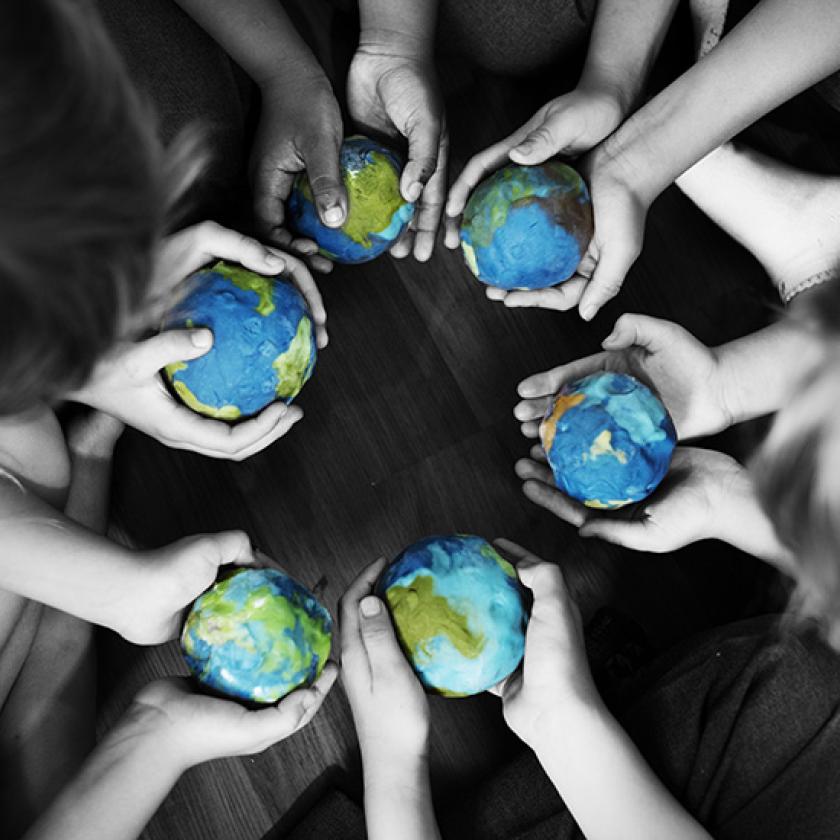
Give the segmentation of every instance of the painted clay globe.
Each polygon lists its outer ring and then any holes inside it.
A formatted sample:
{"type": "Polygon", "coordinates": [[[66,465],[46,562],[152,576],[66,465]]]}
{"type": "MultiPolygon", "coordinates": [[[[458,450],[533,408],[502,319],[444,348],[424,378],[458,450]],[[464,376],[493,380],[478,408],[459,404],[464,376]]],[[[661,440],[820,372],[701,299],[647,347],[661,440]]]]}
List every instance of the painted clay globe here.
{"type": "Polygon", "coordinates": [[[382,573],[374,591],[387,602],[402,647],[421,681],[428,690],[447,696],[473,695],[492,687],[516,669],[523,657],[527,619],[522,589],[514,569],[488,542],[476,535],[431,536],[406,548],[382,573]]]}
{"type": "Polygon", "coordinates": [[[540,427],[540,436],[557,488],[591,508],[614,509],[644,499],[657,487],[668,470],[676,439],[674,425],[665,407],[649,388],[633,377],[622,373],[600,372],[563,386],[554,399],[540,427]]]}
{"type": "Polygon", "coordinates": [[[290,282],[260,275],[236,265],[220,262],[211,268],[200,271],[189,279],[190,291],[167,317],[163,328],[208,327],[214,335],[213,347],[202,357],[168,365],[163,373],[179,398],[195,412],[214,418],[233,420],[254,415],[274,401],[291,402],[312,374],[317,354],[312,317],[301,294],[290,282]]]}
{"type": "Polygon", "coordinates": [[[194,602],[183,627],[181,645],[184,657],[191,671],[198,680],[212,690],[231,697],[262,703],[273,703],[298,687],[310,685],[322,671],[330,652],[333,624],[330,615],[310,591],[278,569],[240,569],[217,583],[194,602]]]}

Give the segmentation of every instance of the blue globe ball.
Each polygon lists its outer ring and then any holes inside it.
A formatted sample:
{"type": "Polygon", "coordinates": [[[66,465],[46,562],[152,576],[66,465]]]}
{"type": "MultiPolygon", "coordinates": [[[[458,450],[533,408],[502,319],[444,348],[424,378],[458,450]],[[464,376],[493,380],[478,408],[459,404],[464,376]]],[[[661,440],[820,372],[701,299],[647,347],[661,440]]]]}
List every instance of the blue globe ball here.
{"type": "Polygon", "coordinates": [[[550,161],[536,166],[508,165],[495,172],[479,184],[469,198],[464,211],[460,232],[462,250],[468,267],[482,283],[504,289],[540,289],[561,283],[572,276],[585,253],[593,233],[592,207],[586,184],[573,168],[558,161],[550,161]]]}
{"type": "Polygon", "coordinates": [[[633,377],[622,373],[601,372],[564,385],[554,399],[540,427],[540,435],[557,487],[571,497],[592,508],[614,509],[646,498],[658,485],[668,470],[676,439],[674,425],[664,405],[646,386],[633,377]]]}
{"type": "Polygon", "coordinates": [[[242,569],[217,583],[194,602],[182,629],[181,646],[187,665],[198,680],[211,689],[232,697],[263,703],[273,703],[298,687],[310,685],[323,670],[330,652],[333,624],[330,615],[310,591],[277,569],[242,569]]]}
{"type": "Polygon", "coordinates": [[[317,243],[321,254],[337,262],[355,264],[369,261],[384,253],[397,239],[406,228],[414,213],[414,205],[405,201],[400,194],[399,185],[402,165],[395,152],[370,139],[359,135],[345,139],[340,152],[340,167],[348,198],[348,215],[341,228],[329,228],[319,218],[308,179],[305,172],[297,176],[287,203],[287,217],[290,228],[299,235],[312,239],[317,243]]]}
{"type": "Polygon", "coordinates": [[[513,566],[503,559],[489,543],[479,537],[466,535],[428,537],[405,549],[381,575],[374,591],[388,604],[401,645],[424,687],[445,696],[466,696],[486,691],[513,672],[523,658],[527,620],[522,589],[513,566]]]}
{"type": "Polygon", "coordinates": [[[208,327],[215,336],[211,350],[197,359],[170,364],[165,369],[165,375],[180,399],[196,412],[215,418],[233,420],[255,414],[274,401],[291,402],[312,374],[317,354],[312,317],[301,294],[289,281],[262,276],[241,267],[221,262],[210,268],[199,272],[190,279],[190,291],[167,317],[163,328],[208,327]]]}

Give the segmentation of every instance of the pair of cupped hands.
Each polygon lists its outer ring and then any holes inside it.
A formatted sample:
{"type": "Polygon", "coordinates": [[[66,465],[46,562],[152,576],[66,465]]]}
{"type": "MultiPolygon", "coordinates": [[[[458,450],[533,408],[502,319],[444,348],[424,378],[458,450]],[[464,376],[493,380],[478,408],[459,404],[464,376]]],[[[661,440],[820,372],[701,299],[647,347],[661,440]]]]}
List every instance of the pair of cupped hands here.
{"type": "MultiPolygon", "coordinates": [[[[340,649],[342,678],[365,761],[387,769],[406,761],[425,762],[428,754],[430,719],[427,697],[399,645],[385,603],[371,593],[386,561],[382,557],[359,573],[340,601],[340,642],[333,647],[340,649]]],[[[216,758],[257,753],[300,730],[314,717],[339,674],[339,667],[330,660],[313,685],[295,690],[275,705],[257,711],[233,702],[193,693],[186,678],[173,677],[154,681],[141,689],[112,737],[139,739],[152,749],[160,765],[179,773],[196,764],[216,758]]],[[[526,638],[525,658],[519,669],[491,690],[502,699],[504,716],[511,729],[530,745],[564,725],[573,725],[576,710],[601,704],[586,661],[579,613],[568,592],[558,565],[543,561],[509,540],[496,540],[496,548],[515,563],[520,582],[533,593],[533,605],[526,638]]],[[[189,538],[164,549],[146,552],[138,568],[143,577],[135,581],[128,604],[114,609],[120,620],[113,628],[138,644],[160,644],[177,636],[184,607],[214,582],[220,566],[266,564],[266,558],[253,550],[246,534],[238,531],[189,538]]]]}

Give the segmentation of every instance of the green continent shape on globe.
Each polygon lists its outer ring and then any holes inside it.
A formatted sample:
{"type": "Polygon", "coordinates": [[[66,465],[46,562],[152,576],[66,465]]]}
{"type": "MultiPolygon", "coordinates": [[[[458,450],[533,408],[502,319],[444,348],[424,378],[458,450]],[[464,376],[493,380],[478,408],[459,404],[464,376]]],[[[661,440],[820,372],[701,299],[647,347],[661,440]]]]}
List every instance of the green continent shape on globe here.
{"type": "MultiPolygon", "coordinates": [[[[388,157],[379,152],[373,151],[369,153],[370,161],[358,171],[344,173],[344,183],[347,190],[349,211],[347,219],[341,229],[350,239],[367,247],[371,245],[369,234],[383,231],[389,226],[394,215],[405,202],[399,191],[399,180],[388,157]]],[[[300,187],[305,199],[314,204],[314,199],[308,179],[303,177],[300,187]]]]}
{"type": "Polygon", "coordinates": [[[473,659],[479,656],[485,645],[485,639],[470,632],[466,616],[454,610],[447,599],[434,593],[434,581],[431,576],[418,574],[408,586],[395,585],[386,590],[386,594],[401,640],[412,655],[418,650],[424,650],[429,639],[443,634],[464,657],[473,659]]]}
{"type": "Polygon", "coordinates": [[[269,316],[275,309],[273,298],[274,282],[273,278],[262,276],[242,267],[236,266],[220,261],[210,269],[228,279],[241,290],[254,292],[258,296],[259,301],[255,309],[261,316],[269,316]]]}
{"type": "Polygon", "coordinates": [[[191,633],[212,645],[221,645],[230,641],[248,651],[255,651],[254,641],[246,625],[249,621],[261,625],[276,642],[265,654],[259,671],[269,673],[280,670],[305,671],[309,668],[309,649],[318,656],[318,674],[322,670],[330,651],[330,636],[324,632],[321,622],[314,618],[303,608],[290,608],[277,598],[269,586],[260,586],[252,589],[242,607],[229,601],[226,594],[226,587],[222,584],[202,595],[200,608],[192,612],[185,627],[184,636],[188,653],[193,653],[190,649],[191,633]],[[294,631],[298,622],[306,644],[300,649],[285,632],[294,631]]]}
{"type": "Polygon", "coordinates": [[[488,543],[481,546],[479,550],[480,554],[488,559],[495,561],[506,575],[514,579],[518,579],[514,566],[506,560],[488,543]]]}
{"type": "Polygon", "coordinates": [[[174,379],[174,375],[179,371],[187,368],[187,364],[183,362],[175,362],[165,366],[165,372],[174,389],[182,401],[190,408],[199,413],[216,419],[231,420],[239,419],[241,412],[237,406],[229,404],[217,408],[203,403],[196,397],[183,381],[174,379]]]}
{"type": "Polygon", "coordinates": [[[311,373],[311,340],[312,326],[309,318],[304,314],[300,319],[296,333],[288,348],[273,361],[272,366],[276,370],[278,380],[276,388],[277,397],[290,398],[297,396],[311,373]]]}

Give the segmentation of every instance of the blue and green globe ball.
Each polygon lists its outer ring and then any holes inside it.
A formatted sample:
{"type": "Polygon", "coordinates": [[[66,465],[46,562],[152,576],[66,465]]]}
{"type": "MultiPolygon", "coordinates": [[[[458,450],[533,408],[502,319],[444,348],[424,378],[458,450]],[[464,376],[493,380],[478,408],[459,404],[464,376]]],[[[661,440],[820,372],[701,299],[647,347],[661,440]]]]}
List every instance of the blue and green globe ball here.
{"type": "Polygon", "coordinates": [[[324,668],[330,653],[333,623],[330,615],[310,591],[282,572],[274,569],[249,569],[240,570],[216,584],[195,601],[185,622],[181,637],[182,651],[190,670],[200,682],[212,690],[231,697],[259,703],[273,703],[298,687],[311,685],[324,668]]]}
{"type": "Polygon", "coordinates": [[[642,383],[630,375],[612,372],[600,372],[564,385],[556,396],[540,426],[540,436],[557,488],[591,508],[614,509],[642,500],[652,493],[667,473],[676,441],[675,427],[663,403],[642,383]]]}
{"type": "Polygon", "coordinates": [[[587,187],[581,176],[572,167],[553,160],[536,166],[508,164],[482,181],[472,193],[465,207],[460,232],[462,250],[468,267],[482,283],[503,289],[541,289],[561,283],[572,276],[585,253],[593,234],[592,207],[587,187]]]}
{"type": "Polygon", "coordinates": [[[408,547],[385,569],[377,583],[375,593],[387,602],[402,647],[422,683],[428,690],[450,697],[473,695],[492,687],[515,670],[523,657],[527,619],[522,589],[513,566],[500,556],[492,546],[480,537],[467,535],[432,536],[408,547]]]}
{"type": "Polygon", "coordinates": [[[404,231],[414,214],[414,205],[402,199],[399,187],[402,163],[392,150],[366,137],[353,135],[343,142],[340,152],[340,167],[348,198],[348,215],[341,228],[331,228],[323,224],[318,215],[309,181],[304,172],[297,176],[287,203],[288,222],[293,231],[316,242],[322,255],[337,262],[352,264],[367,262],[384,253],[404,231]]]}
{"type": "Polygon", "coordinates": [[[317,353],[312,317],[303,297],[289,281],[260,275],[237,265],[221,262],[190,277],[191,290],[166,318],[164,329],[208,327],[214,335],[213,347],[201,357],[168,365],[165,369],[165,376],[180,399],[195,412],[217,419],[235,420],[256,414],[272,402],[280,400],[288,404],[296,397],[313,372],[317,353]]]}

